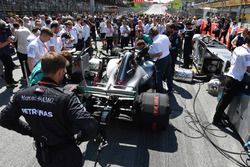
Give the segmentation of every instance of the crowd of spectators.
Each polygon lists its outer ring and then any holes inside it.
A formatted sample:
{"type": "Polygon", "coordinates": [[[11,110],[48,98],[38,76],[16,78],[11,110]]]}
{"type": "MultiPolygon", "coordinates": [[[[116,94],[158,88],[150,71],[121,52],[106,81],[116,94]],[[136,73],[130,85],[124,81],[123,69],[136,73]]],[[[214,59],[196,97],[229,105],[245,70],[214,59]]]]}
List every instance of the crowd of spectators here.
{"type": "MultiPolygon", "coordinates": [[[[146,45],[152,45],[153,41],[152,34],[150,34],[150,29],[156,28],[158,34],[162,34],[168,37],[172,45],[169,49],[174,61],[172,62],[176,62],[176,58],[182,49],[183,50],[184,68],[190,68],[192,51],[192,39],[194,34],[199,33],[207,33],[211,35],[214,34],[215,39],[222,40],[226,44],[230,40],[229,50],[243,44],[248,34],[248,30],[246,28],[243,32],[239,32],[239,28],[237,22],[234,21],[232,25],[229,19],[225,18],[210,19],[204,20],[194,16],[186,18],[168,15],[157,15],[135,14],[122,15],[108,14],[84,15],[79,15],[75,17],[60,14],[56,15],[45,15],[29,16],[20,17],[19,15],[12,17],[7,17],[3,19],[10,27],[13,37],[14,35],[13,41],[10,41],[6,47],[10,47],[11,45],[15,45],[23,74],[23,79],[27,78],[26,73],[29,75],[35,65],[45,53],[50,51],[61,52],[61,51],[76,48],[76,50],[81,50],[87,47],[92,47],[92,43],[95,48],[97,48],[97,38],[101,40],[103,49],[105,49],[108,54],[111,54],[114,47],[136,46],[136,44],[139,40],[143,40],[146,45]],[[216,27],[212,29],[212,21],[216,21],[216,27]],[[206,21],[206,26],[204,26],[204,21],[206,21]],[[229,34],[229,39],[225,38],[229,34]]],[[[17,82],[15,82],[7,84],[10,86],[15,86],[17,82]]],[[[1,42],[5,40],[10,39],[6,37],[1,42]]],[[[2,37],[5,32],[1,32],[2,37]]]]}

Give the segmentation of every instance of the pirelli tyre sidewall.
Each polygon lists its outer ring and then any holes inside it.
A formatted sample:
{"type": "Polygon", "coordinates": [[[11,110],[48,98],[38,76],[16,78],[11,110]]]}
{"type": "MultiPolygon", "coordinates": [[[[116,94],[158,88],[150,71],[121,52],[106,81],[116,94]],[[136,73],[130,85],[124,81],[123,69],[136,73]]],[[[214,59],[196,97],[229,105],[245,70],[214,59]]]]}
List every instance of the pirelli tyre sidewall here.
{"type": "Polygon", "coordinates": [[[164,130],[168,127],[169,123],[169,116],[171,112],[170,104],[168,94],[152,93],[145,92],[141,94],[136,98],[136,111],[137,109],[136,118],[137,122],[142,126],[153,130],[164,130]]]}

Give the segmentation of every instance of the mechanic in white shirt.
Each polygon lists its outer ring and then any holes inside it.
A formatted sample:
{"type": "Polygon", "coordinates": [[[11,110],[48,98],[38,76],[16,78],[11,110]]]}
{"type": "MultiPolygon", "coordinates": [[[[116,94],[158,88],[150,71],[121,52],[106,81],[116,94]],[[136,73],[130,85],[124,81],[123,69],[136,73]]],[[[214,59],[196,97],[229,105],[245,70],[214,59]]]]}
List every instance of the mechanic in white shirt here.
{"type": "Polygon", "coordinates": [[[106,44],[105,41],[105,33],[106,21],[105,23],[104,19],[102,19],[99,27],[100,33],[100,38],[102,42],[102,46],[104,46],[106,44]]]}
{"type": "Polygon", "coordinates": [[[227,125],[224,121],[224,120],[229,118],[225,115],[224,111],[229,104],[230,104],[233,99],[241,90],[244,85],[242,81],[243,81],[244,75],[249,75],[250,77],[250,37],[247,37],[245,41],[246,41],[244,45],[237,47],[233,52],[231,60],[231,65],[229,70],[227,74],[226,72],[224,91],[223,94],[217,105],[216,110],[216,112],[213,119],[213,124],[217,126],[227,126],[227,125]]]}
{"type": "Polygon", "coordinates": [[[85,48],[89,47],[91,43],[90,34],[90,28],[88,24],[87,25],[88,21],[85,19],[84,18],[82,25],[83,23],[83,30],[82,37],[83,35],[84,48],[85,48]]]}
{"type": "Polygon", "coordinates": [[[157,92],[163,93],[164,91],[163,85],[162,82],[163,81],[167,78],[168,93],[171,93],[173,88],[173,80],[171,76],[172,74],[171,69],[171,58],[169,49],[171,45],[171,44],[168,37],[166,35],[160,34],[159,33],[157,27],[152,27],[149,31],[149,35],[152,37],[153,41],[152,45],[150,47],[148,52],[151,57],[152,58],[156,61],[155,63],[157,76],[156,77],[156,82],[157,92]]]}
{"type": "Polygon", "coordinates": [[[35,27],[34,27],[31,32],[31,34],[27,37],[27,41],[28,45],[39,36],[40,32],[39,28],[35,27]]]}
{"type": "Polygon", "coordinates": [[[45,28],[41,30],[41,33],[39,37],[38,37],[34,40],[28,45],[27,50],[28,62],[29,70],[32,71],[37,62],[49,51],[48,47],[46,43],[47,42],[49,41],[52,36],[53,38],[53,33],[50,29],[46,28],[45,28]]]}
{"type": "Polygon", "coordinates": [[[229,37],[229,44],[228,49],[231,50],[232,46],[232,44],[231,43],[236,36],[238,31],[238,22],[236,21],[234,21],[232,27],[231,26],[231,31],[229,37]]]}
{"type": "Polygon", "coordinates": [[[15,23],[13,25],[15,29],[14,33],[15,39],[16,42],[17,40],[17,56],[19,60],[20,63],[23,76],[23,77],[21,78],[26,79],[28,75],[29,77],[30,72],[28,67],[27,58],[27,47],[28,45],[27,38],[31,33],[29,29],[23,26],[23,20],[19,19],[19,23],[21,24],[15,23]],[[25,70],[26,67],[26,72],[25,70]]]}
{"type": "Polygon", "coordinates": [[[121,40],[121,48],[128,46],[129,42],[130,27],[127,25],[127,21],[124,20],[122,23],[121,28],[120,26],[121,40]]]}
{"type": "Polygon", "coordinates": [[[107,26],[105,32],[106,30],[106,36],[105,36],[107,44],[106,50],[107,54],[110,48],[110,51],[112,51],[113,45],[113,41],[114,29],[112,25],[110,20],[107,20],[107,26]]]}
{"type": "Polygon", "coordinates": [[[83,36],[83,28],[81,24],[82,24],[82,19],[81,17],[77,17],[75,27],[74,25],[73,30],[74,28],[77,34],[78,41],[76,46],[76,50],[78,51],[83,49],[83,43],[84,45],[83,36]]]}
{"type": "Polygon", "coordinates": [[[148,20],[150,21],[145,21],[144,32],[144,34],[149,34],[149,29],[150,31],[152,21],[148,20]]]}
{"type": "Polygon", "coordinates": [[[69,32],[71,36],[71,38],[67,44],[66,43],[65,48],[71,49],[75,47],[76,47],[77,41],[78,43],[77,39],[78,41],[77,36],[77,32],[76,32],[74,28],[73,30],[73,24],[71,20],[67,20],[69,21],[66,21],[64,25],[66,26],[59,32],[59,34],[60,36],[66,32],[69,32]]]}
{"type": "Polygon", "coordinates": [[[166,27],[164,18],[162,19],[156,19],[158,20],[158,24],[157,27],[158,25],[158,30],[159,34],[163,34],[166,30],[166,27]]]}
{"type": "Polygon", "coordinates": [[[53,33],[53,37],[51,37],[51,38],[47,43],[49,50],[49,51],[56,52],[58,53],[62,51],[63,45],[61,38],[58,34],[60,30],[60,26],[58,22],[52,22],[51,25],[51,30],[53,33]]]}

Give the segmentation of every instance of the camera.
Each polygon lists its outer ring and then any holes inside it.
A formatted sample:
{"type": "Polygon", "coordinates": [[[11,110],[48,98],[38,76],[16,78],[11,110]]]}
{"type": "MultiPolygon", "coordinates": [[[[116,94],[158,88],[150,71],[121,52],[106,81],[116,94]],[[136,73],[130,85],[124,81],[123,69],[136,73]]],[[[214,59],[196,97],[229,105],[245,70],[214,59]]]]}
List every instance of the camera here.
{"type": "Polygon", "coordinates": [[[0,33],[3,33],[7,35],[8,37],[12,35],[11,28],[10,30],[10,25],[6,24],[4,21],[0,20],[0,33]]]}

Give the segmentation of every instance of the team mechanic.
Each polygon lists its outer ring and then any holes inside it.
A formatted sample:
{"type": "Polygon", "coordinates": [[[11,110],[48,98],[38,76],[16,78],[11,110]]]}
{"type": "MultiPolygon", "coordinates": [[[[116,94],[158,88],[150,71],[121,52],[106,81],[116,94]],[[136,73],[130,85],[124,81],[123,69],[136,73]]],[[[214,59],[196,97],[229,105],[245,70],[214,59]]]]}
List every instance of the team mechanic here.
{"type": "Polygon", "coordinates": [[[225,120],[228,120],[228,116],[224,113],[224,111],[231,102],[236,95],[244,88],[244,75],[249,76],[250,76],[250,37],[245,38],[245,44],[234,49],[231,60],[231,65],[227,74],[226,73],[224,91],[222,96],[218,103],[216,108],[216,112],[213,119],[213,124],[217,126],[224,127],[228,126],[225,120]]]}
{"type": "Polygon", "coordinates": [[[173,80],[171,76],[171,58],[169,49],[171,45],[171,44],[168,37],[166,35],[160,34],[159,33],[157,27],[153,27],[149,29],[149,34],[153,40],[153,42],[148,51],[150,57],[157,61],[155,62],[156,70],[156,76],[157,74],[156,81],[156,88],[157,92],[162,93],[164,93],[164,90],[162,82],[163,80],[167,79],[168,93],[170,93],[172,92],[173,84],[173,80]]]}
{"type": "Polygon", "coordinates": [[[42,167],[82,167],[82,154],[77,144],[83,141],[89,140],[95,136],[97,131],[97,122],[85,109],[79,100],[74,94],[65,92],[57,86],[60,84],[64,77],[67,61],[64,57],[58,54],[48,52],[41,60],[42,69],[44,76],[38,84],[26,89],[22,90],[15,94],[12,100],[0,114],[0,125],[10,130],[13,130],[24,135],[28,135],[34,138],[36,147],[36,156],[39,163],[42,167]],[[25,118],[26,122],[19,120],[21,115],[25,118]]]}

